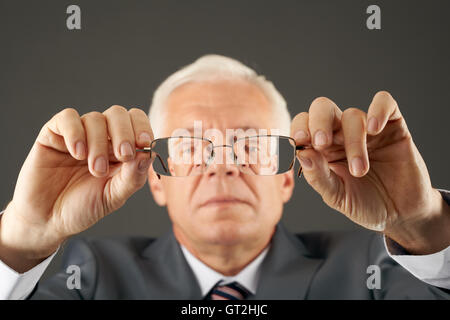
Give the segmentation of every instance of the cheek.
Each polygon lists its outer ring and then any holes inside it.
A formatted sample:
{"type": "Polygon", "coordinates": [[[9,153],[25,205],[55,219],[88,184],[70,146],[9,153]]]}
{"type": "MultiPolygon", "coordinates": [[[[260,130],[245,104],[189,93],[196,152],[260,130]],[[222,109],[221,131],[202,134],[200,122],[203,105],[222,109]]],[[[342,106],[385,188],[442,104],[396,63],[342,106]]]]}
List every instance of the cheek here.
{"type": "Polygon", "coordinates": [[[281,213],[283,205],[282,194],[281,190],[282,184],[282,179],[277,176],[266,180],[267,181],[262,180],[255,184],[255,187],[259,195],[258,197],[260,201],[258,202],[259,210],[265,217],[265,219],[277,219],[281,213]]]}
{"type": "Polygon", "coordinates": [[[266,199],[266,205],[271,208],[271,210],[279,211],[283,204],[283,203],[279,189],[279,186],[275,185],[272,187],[274,188],[270,188],[266,194],[267,194],[266,199]]]}
{"type": "Polygon", "coordinates": [[[183,178],[168,178],[164,185],[166,195],[167,203],[167,209],[170,216],[176,219],[181,219],[187,216],[189,212],[190,208],[191,198],[193,187],[194,189],[193,181],[178,181],[175,179],[185,179],[183,178]]]}

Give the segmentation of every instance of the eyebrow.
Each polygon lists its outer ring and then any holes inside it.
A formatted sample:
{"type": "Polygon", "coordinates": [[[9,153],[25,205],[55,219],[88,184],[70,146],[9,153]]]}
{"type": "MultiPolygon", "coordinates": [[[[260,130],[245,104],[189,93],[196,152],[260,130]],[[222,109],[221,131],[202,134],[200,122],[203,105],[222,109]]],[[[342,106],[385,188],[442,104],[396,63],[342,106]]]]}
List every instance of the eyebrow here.
{"type": "MultiPolygon", "coordinates": [[[[263,130],[261,129],[270,130],[268,129],[259,127],[249,126],[245,126],[241,127],[227,128],[224,130],[230,130],[228,129],[235,130],[240,130],[240,129],[244,131],[251,129],[256,130],[254,131],[263,130]]],[[[195,132],[194,131],[194,127],[190,127],[186,128],[182,128],[185,130],[189,131],[191,133],[195,132]]],[[[205,131],[209,129],[215,129],[213,128],[207,128],[206,130],[202,130],[205,131]]]]}
{"type": "MultiPolygon", "coordinates": [[[[250,126],[245,126],[241,127],[227,128],[224,130],[230,130],[228,129],[235,130],[241,130],[245,131],[250,130],[255,130],[255,134],[257,135],[260,133],[257,131],[261,130],[265,130],[269,131],[270,129],[258,127],[250,126]]],[[[190,132],[193,137],[194,127],[189,127],[187,128],[182,128],[190,132]]],[[[231,139],[234,138],[238,137],[238,135],[234,134],[230,136],[231,139]]],[[[208,128],[205,130],[203,130],[202,135],[203,137],[203,132],[209,129],[214,129],[212,128],[208,128]]],[[[228,141],[224,143],[231,143],[231,141],[228,141]]],[[[226,136],[226,131],[225,133],[225,138],[226,136]]]]}

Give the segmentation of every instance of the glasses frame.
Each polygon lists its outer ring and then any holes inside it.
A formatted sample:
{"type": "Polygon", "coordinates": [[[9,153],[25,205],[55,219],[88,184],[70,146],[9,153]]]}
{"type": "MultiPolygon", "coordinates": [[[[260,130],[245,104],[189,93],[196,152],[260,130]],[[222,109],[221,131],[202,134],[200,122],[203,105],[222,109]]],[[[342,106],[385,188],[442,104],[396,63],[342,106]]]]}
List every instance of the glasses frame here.
{"type": "MultiPolygon", "coordinates": [[[[311,148],[311,145],[296,145],[295,141],[292,137],[281,135],[254,135],[251,136],[239,138],[234,141],[233,140],[231,145],[226,144],[222,145],[216,145],[209,139],[200,137],[186,136],[175,136],[159,138],[155,139],[150,143],[150,147],[138,148],[135,150],[138,152],[145,152],[150,153],[150,157],[152,157],[152,153],[157,157],[163,167],[165,171],[168,171],[158,152],[154,151],[152,152],[152,147],[155,141],[162,140],[166,140],[170,138],[186,138],[203,140],[208,142],[212,145],[211,154],[211,158],[213,161],[215,154],[214,149],[220,147],[229,147],[232,149],[234,162],[237,158],[237,157],[234,151],[234,145],[237,141],[245,139],[260,137],[273,137],[287,139],[293,142],[294,156],[289,166],[288,170],[279,174],[285,173],[292,169],[292,168],[295,163],[296,155],[297,151],[311,148]]],[[[302,174],[302,167],[300,163],[299,169],[297,175],[300,178],[302,174]]],[[[156,173],[159,179],[161,179],[160,174],[156,173]]]]}

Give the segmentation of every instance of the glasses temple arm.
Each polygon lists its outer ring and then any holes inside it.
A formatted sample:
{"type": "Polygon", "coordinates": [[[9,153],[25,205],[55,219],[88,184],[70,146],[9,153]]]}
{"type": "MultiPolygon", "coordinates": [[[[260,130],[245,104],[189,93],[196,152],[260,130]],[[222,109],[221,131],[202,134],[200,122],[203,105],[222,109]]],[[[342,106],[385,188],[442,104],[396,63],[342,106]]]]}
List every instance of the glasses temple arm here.
{"type": "MultiPolygon", "coordinates": [[[[302,145],[299,145],[295,146],[296,153],[298,152],[296,151],[312,148],[311,146],[302,145]]],[[[299,169],[297,175],[300,178],[302,174],[302,167],[300,164],[299,169]]],[[[293,160],[290,167],[291,168],[295,160],[293,160]]]]}
{"type": "MultiPolygon", "coordinates": [[[[150,147],[144,147],[146,148],[136,149],[137,152],[146,152],[150,153],[150,158],[152,155],[152,148],[150,147]]],[[[154,153],[160,162],[165,172],[168,173],[167,167],[166,167],[159,154],[155,152],[154,153]]],[[[160,175],[161,174],[157,173],[156,174],[159,180],[160,179],[161,179],[160,175]]]]}

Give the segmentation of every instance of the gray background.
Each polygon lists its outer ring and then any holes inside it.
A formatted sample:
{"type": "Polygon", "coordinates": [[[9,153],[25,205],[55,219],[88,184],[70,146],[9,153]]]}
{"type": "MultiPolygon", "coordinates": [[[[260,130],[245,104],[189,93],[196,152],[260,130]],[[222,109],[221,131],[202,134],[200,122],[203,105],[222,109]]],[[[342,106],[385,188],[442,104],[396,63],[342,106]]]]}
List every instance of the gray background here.
{"type": "MultiPolygon", "coordinates": [[[[450,1],[254,1],[209,0],[197,1],[21,1],[0,1],[0,105],[1,163],[0,206],[6,206],[13,194],[16,179],[21,166],[42,125],[54,114],[68,106],[76,108],[81,114],[94,110],[102,111],[114,104],[147,110],[153,91],[168,75],[204,54],[213,53],[228,55],[244,62],[272,80],[286,99],[292,115],[308,109],[311,102],[316,96],[328,96],[343,109],[353,105],[366,110],[374,94],[381,89],[389,90],[398,101],[414,139],[427,164],[434,187],[449,188],[448,143],[449,132],[450,70],[449,21],[450,1]],[[66,27],[66,7],[71,4],[80,5],[82,13],[82,31],[69,31],[66,27]],[[382,11],[382,30],[371,31],[366,28],[366,9],[369,4],[378,4],[382,11]]],[[[147,186],[134,195],[123,207],[80,235],[100,235],[133,234],[158,236],[171,226],[165,210],[155,205],[147,186]]],[[[286,207],[283,219],[291,231],[351,229],[358,227],[326,206],[302,178],[297,183],[292,200],[286,207]]],[[[46,276],[56,270],[60,257],[46,271],[46,276]]]]}

